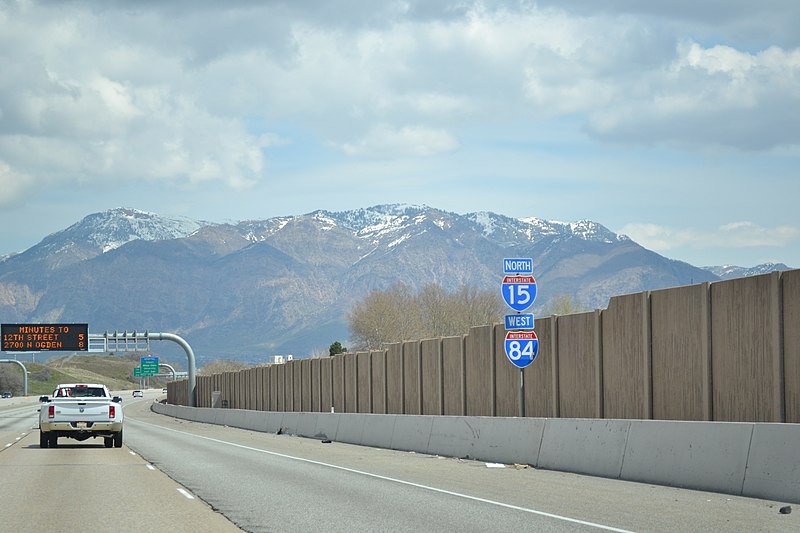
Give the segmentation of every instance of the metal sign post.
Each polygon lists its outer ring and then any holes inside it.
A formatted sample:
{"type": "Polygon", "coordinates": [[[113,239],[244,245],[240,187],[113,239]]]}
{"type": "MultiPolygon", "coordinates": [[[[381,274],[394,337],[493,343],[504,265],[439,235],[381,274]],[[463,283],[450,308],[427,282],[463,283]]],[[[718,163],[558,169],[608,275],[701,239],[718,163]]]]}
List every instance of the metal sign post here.
{"type": "Polygon", "coordinates": [[[503,265],[505,274],[501,287],[501,293],[505,303],[517,314],[505,316],[505,326],[507,331],[504,344],[505,352],[509,361],[520,369],[519,402],[519,417],[525,417],[525,391],[524,368],[531,364],[538,354],[538,339],[534,331],[534,314],[522,314],[533,304],[537,294],[537,284],[532,274],[533,268],[533,258],[513,258],[504,260],[503,265]]]}
{"type": "MultiPolygon", "coordinates": [[[[119,333],[115,331],[114,333],[94,334],[89,335],[90,345],[94,341],[93,347],[102,342],[106,351],[150,351],[150,340],[167,340],[175,342],[183,348],[187,356],[188,380],[188,403],[190,407],[196,407],[196,365],[194,353],[190,345],[181,337],[172,333],[128,332],[119,333]]],[[[157,372],[159,362],[156,358],[155,363],[157,372]]]]}

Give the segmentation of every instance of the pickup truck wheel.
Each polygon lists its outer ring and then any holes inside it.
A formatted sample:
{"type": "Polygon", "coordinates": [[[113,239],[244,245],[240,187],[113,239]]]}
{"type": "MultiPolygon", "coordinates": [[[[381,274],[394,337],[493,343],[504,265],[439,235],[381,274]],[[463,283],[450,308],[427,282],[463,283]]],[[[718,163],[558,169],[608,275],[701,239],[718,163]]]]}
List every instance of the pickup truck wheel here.
{"type": "Polygon", "coordinates": [[[114,434],[113,441],[114,447],[118,448],[122,448],[123,434],[122,430],[120,430],[120,431],[114,434]]]}
{"type": "Polygon", "coordinates": [[[40,431],[40,448],[48,448],[49,442],[49,437],[46,432],[40,431]]]}
{"type": "Polygon", "coordinates": [[[105,448],[110,448],[113,446],[114,442],[113,437],[104,437],[104,444],[105,448]]]}
{"type": "Polygon", "coordinates": [[[51,434],[53,435],[49,435],[49,447],[52,448],[56,448],[58,444],[57,443],[57,438],[58,438],[56,434],[51,434]]]}

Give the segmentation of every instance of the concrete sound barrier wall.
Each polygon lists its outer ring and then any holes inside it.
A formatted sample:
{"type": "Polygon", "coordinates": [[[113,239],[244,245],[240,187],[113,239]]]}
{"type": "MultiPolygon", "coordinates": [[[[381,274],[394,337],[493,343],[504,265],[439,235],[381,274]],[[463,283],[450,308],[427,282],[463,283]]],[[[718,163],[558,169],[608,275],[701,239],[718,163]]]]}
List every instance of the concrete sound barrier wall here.
{"type": "Polygon", "coordinates": [[[800,424],[770,423],[658,421],[644,420],[516,418],[493,417],[299,412],[266,412],[231,409],[200,408],[154,403],[151,410],[168,416],[259,431],[294,435],[360,445],[509,464],[527,464],[539,468],[795,503],[800,503],[800,464],[795,458],[800,446],[800,424]]]}

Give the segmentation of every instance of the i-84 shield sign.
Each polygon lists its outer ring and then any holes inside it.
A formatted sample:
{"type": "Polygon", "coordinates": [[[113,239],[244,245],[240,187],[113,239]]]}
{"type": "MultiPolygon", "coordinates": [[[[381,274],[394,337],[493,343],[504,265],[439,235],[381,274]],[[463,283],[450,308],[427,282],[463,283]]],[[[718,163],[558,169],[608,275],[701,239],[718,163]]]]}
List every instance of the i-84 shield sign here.
{"type": "Polygon", "coordinates": [[[538,339],[534,331],[510,331],[506,333],[505,342],[505,352],[511,363],[520,368],[524,368],[532,363],[538,354],[538,339]]]}

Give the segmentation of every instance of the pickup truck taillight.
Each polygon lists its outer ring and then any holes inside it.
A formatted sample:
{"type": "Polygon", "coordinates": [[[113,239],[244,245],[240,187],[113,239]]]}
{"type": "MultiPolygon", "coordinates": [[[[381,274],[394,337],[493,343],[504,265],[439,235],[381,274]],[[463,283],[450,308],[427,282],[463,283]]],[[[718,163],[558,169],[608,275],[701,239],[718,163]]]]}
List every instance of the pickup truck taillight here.
{"type": "Polygon", "coordinates": [[[48,408],[48,418],[54,418],[55,414],[55,406],[53,405],[49,405],[48,408]]]}
{"type": "Polygon", "coordinates": [[[112,419],[115,417],[115,406],[109,406],[109,418],[112,419]]]}

